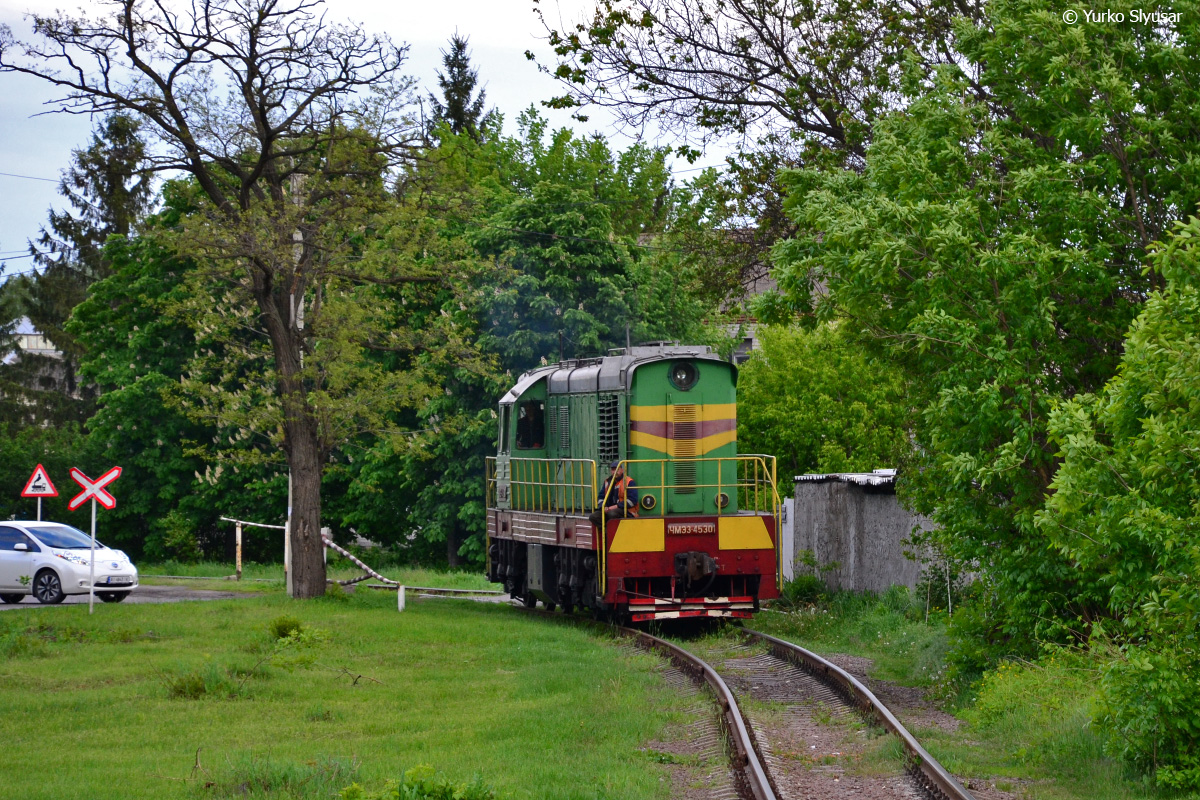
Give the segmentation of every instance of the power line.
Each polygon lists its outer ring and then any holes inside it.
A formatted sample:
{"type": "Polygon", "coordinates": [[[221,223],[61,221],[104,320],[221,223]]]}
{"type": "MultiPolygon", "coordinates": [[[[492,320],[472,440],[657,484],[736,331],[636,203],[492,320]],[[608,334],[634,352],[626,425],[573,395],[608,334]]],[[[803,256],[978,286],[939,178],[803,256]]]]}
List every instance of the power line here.
{"type": "Polygon", "coordinates": [[[23,275],[33,274],[37,273],[37,267],[31,267],[31,268],[14,272],[8,272],[6,271],[0,272],[0,279],[7,279],[23,275]]]}
{"type": "Polygon", "coordinates": [[[713,165],[697,167],[691,167],[691,168],[675,170],[675,169],[669,170],[674,174],[698,171],[710,169],[715,169],[719,170],[727,168],[728,164],[716,164],[718,165],[713,165]]]}
{"type": "Polygon", "coordinates": [[[0,172],[0,176],[12,177],[32,180],[55,183],[59,183],[59,179],[54,179],[10,173],[4,172],[0,172]]]}

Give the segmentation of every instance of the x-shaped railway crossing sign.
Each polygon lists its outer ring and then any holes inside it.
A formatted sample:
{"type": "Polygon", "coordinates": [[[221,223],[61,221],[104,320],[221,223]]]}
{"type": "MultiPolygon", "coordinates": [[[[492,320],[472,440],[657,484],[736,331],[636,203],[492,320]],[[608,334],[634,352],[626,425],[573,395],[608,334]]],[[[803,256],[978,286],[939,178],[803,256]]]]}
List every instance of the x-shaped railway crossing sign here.
{"type": "Polygon", "coordinates": [[[70,473],[72,479],[82,487],[83,491],[70,500],[67,508],[73,512],[90,499],[94,499],[107,510],[115,509],[116,499],[103,488],[121,476],[122,468],[118,466],[110,469],[94,481],[77,468],[71,468],[70,473]]]}

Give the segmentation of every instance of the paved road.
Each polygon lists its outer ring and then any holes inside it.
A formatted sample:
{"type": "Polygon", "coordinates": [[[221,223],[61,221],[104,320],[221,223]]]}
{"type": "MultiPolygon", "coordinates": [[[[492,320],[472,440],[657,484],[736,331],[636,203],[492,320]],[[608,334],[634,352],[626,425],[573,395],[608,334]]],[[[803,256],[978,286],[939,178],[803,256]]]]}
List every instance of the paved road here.
{"type": "MultiPolygon", "coordinates": [[[[181,586],[141,585],[123,603],[168,603],[186,601],[226,599],[253,596],[249,593],[192,589],[181,586]]],[[[21,603],[14,605],[0,603],[0,611],[39,608],[47,608],[30,596],[21,603]]],[[[88,604],[88,594],[68,596],[62,604],[88,604]]],[[[102,605],[101,601],[97,598],[96,605],[102,605]]]]}

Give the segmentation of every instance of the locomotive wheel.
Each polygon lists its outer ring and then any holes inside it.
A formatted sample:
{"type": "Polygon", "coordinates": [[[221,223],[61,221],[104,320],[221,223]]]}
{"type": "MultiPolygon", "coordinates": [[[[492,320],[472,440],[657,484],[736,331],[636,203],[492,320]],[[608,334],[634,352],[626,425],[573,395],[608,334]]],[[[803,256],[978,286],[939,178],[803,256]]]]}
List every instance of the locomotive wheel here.
{"type": "Polygon", "coordinates": [[[552,612],[556,609],[556,604],[552,602],[548,602],[544,604],[544,606],[546,611],[552,612]]]}
{"type": "Polygon", "coordinates": [[[562,613],[569,615],[574,612],[574,607],[573,603],[569,602],[564,602],[562,605],[562,613]]]}
{"type": "Polygon", "coordinates": [[[537,600],[535,596],[531,593],[527,593],[524,597],[521,598],[523,603],[524,607],[529,608],[534,608],[536,604],[537,600]]]}

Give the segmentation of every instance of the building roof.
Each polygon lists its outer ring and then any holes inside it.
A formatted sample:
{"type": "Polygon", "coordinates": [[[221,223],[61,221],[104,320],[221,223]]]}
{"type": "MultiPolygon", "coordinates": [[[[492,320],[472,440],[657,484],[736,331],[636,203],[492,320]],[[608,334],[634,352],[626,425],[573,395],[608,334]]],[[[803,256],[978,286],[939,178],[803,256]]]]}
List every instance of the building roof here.
{"type": "Polygon", "coordinates": [[[853,483],[860,486],[894,486],[897,470],[893,469],[877,469],[869,473],[812,473],[795,476],[795,482],[828,482],[832,481],[853,483]]]}

